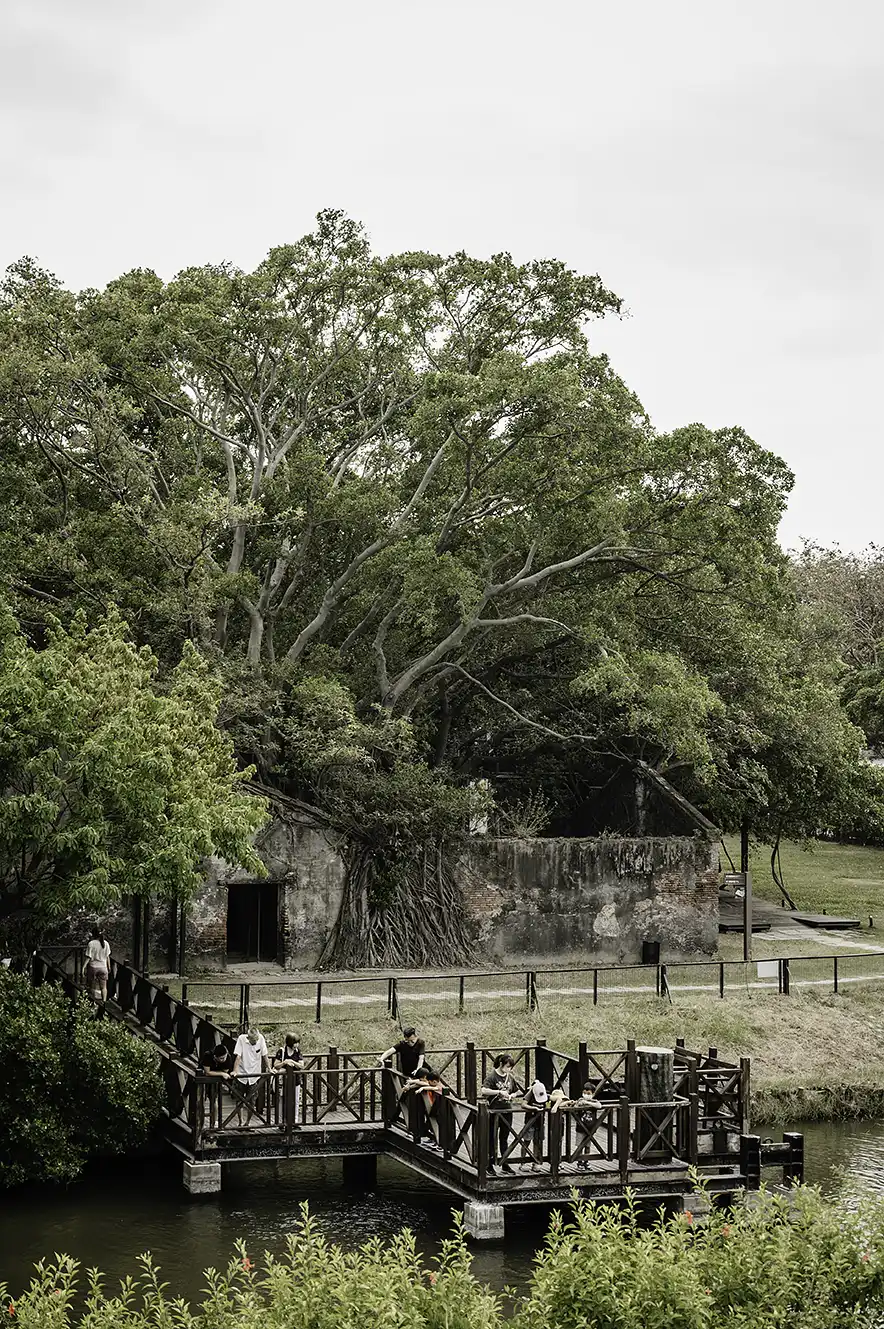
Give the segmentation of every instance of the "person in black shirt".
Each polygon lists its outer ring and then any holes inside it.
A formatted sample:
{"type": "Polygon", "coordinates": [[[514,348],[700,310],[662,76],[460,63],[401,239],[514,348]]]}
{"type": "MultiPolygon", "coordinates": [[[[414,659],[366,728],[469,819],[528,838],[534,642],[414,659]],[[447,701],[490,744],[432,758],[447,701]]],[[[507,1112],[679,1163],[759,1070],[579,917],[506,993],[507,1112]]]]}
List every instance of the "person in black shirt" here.
{"type": "Polygon", "coordinates": [[[202,1055],[199,1071],[213,1081],[206,1089],[205,1099],[209,1125],[222,1125],[222,1103],[223,1084],[218,1082],[230,1081],[233,1067],[233,1056],[226,1044],[220,1043],[202,1055]]]}
{"type": "Polygon", "coordinates": [[[411,1079],[424,1063],[425,1049],[424,1041],[418,1038],[414,1027],[406,1026],[402,1031],[402,1038],[385,1052],[381,1054],[379,1061],[383,1064],[391,1060],[395,1054],[397,1056],[399,1069],[403,1075],[411,1079]]]}
{"type": "MultiPolygon", "coordinates": [[[[493,1174],[498,1150],[503,1157],[511,1133],[513,1113],[509,1106],[511,1100],[518,1096],[522,1091],[513,1073],[514,1059],[508,1054],[500,1054],[495,1058],[494,1068],[483,1081],[479,1095],[488,1102],[490,1108],[508,1110],[492,1112],[489,1116],[489,1172],[493,1174]]],[[[505,1172],[514,1171],[508,1162],[504,1161],[500,1169],[505,1172]]]]}

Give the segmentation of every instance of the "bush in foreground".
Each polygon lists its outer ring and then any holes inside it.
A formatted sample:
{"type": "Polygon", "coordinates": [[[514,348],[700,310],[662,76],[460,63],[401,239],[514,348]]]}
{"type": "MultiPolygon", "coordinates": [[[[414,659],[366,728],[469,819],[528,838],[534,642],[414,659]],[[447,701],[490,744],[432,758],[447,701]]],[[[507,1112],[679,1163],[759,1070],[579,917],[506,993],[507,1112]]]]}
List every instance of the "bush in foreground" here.
{"type": "MultiPolygon", "coordinates": [[[[854,1213],[825,1204],[817,1192],[800,1188],[792,1205],[762,1192],[757,1208],[715,1213],[701,1226],[689,1214],[643,1226],[635,1209],[600,1209],[579,1203],[567,1219],[556,1215],[527,1293],[514,1306],[516,1329],[707,1329],[865,1329],[878,1322],[884,1306],[884,1202],[870,1202],[854,1213]]],[[[473,1278],[469,1251],[459,1228],[437,1258],[425,1265],[407,1230],[386,1245],[376,1238],[349,1253],[326,1241],[306,1214],[279,1258],[266,1255],[260,1270],[241,1245],[225,1272],[207,1271],[205,1300],[197,1310],[169,1295],[149,1257],[141,1257],[139,1274],[125,1281],[118,1295],[106,1295],[97,1274],[90,1273],[82,1317],[74,1321],[77,1264],[66,1256],[39,1267],[29,1289],[16,1299],[0,1286],[0,1302],[12,1323],[35,1329],[66,1329],[76,1322],[84,1329],[350,1329],[382,1324],[387,1329],[498,1329],[504,1322],[500,1301],[473,1278]]]]}
{"type": "Polygon", "coordinates": [[[77,1178],[88,1156],[125,1153],[143,1144],[163,1105],[158,1053],[111,1019],[97,1020],[91,1003],[83,996],[72,1003],[60,990],[47,984],[34,989],[25,977],[0,969],[0,1186],[13,1186],[27,1182],[67,1182],[77,1178]]]}

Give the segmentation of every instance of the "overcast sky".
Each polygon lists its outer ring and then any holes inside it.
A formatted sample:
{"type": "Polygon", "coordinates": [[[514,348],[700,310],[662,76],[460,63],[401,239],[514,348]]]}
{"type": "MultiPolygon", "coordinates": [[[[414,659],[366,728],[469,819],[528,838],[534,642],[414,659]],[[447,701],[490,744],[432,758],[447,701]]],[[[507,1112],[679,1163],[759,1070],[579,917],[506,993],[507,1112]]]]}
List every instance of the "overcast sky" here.
{"type": "Polygon", "coordinates": [[[270,246],[300,237],[321,207],[341,207],[367,225],[376,250],[421,249],[559,257],[578,270],[598,272],[627,302],[629,318],[595,325],[593,343],[606,351],[662,429],[700,419],[711,426],[739,424],[792,465],[797,483],[781,535],[788,546],[806,537],[855,549],[884,540],[880,409],[884,212],[884,14],[883,0],[745,0],[726,6],[722,0],[370,0],[4,0],[0,7],[0,150],[4,198],[0,216],[0,267],[28,252],[74,287],[101,284],[132,266],[149,266],[167,278],[187,264],[225,259],[253,266],[270,246]]]}

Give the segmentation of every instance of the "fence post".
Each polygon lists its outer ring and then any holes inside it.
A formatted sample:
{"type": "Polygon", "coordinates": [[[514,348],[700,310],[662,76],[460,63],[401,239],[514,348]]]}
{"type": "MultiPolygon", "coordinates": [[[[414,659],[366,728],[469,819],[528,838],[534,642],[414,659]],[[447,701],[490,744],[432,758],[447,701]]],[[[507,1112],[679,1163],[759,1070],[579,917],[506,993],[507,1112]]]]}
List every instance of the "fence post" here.
{"type": "Polygon", "coordinates": [[[838,957],[833,955],[833,988],[834,994],[838,995],[839,987],[838,957]]]}
{"type": "Polygon", "coordinates": [[[245,983],[242,987],[242,1025],[243,1031],[247,1029],[250,1023],[250,985],[245,983]]]}
{"type": "Polygon", "coordinates": [[[598,969],[594,967],[593,974],[593,1004],[598,1005],[598,969]]]}
{"type": "Polygon", "coordinates": [[[321,1023],[322,1013],[322,982],[317,980],[316,987],[316,1002],[315,1021],[317,1024],[321,1023]]]}
{"type": "Polygon", "coordinates": [[[388,1014],[392,1019],[393,1011],[393,980],[391,976],[388,980],[387,1005],[388,1005],[388,1014]]]}
{"type": "Polygon", "coordinates": [[[458,1011],[458,1014],[463,1015],[465,1007],[465,977],[462,973],[459,977],[458,1011]]]}
{"type": "Polygon", "coordinates": [[[658,997],[663,994],[663,966],[658,963],[656,967],[655,981],[656,993],[658,997]]]}
{"type": "Polygon", "coordinates": [[[188,999],[188,983],[182,983],[182,990],[181,1001],[186,1004],[188,999]]]}
{"type": "Polygon", "coordinates": [[[668,974],[667,965],[664,963],[659,966],[659,990],[658,995],[664,996],[669,994],[668,974]]]}
{"type": "Polygon", "coordinates": [[[394,976],[391,981],[392,1019],[399,1021],[398,979],[394,976]]]}
{"type": "Polygon", "coordinates": [[[719,965],[719,996],[723,999],[725,995],[725,964],[722,960],[719,965]]]}
{"type": "Polygon", "coordinates": [[[536,972],[531,970],[528,974],[528,998],[529,1010],[533,1012],[537,1010],[537,1001],[536,972]]]}
{"type": "Polygon", "coordinates": [[[788,958],[785,958],[780,961],[781,968],[782,988],[782,995],[790,996],[790,962],[788,958]]]}

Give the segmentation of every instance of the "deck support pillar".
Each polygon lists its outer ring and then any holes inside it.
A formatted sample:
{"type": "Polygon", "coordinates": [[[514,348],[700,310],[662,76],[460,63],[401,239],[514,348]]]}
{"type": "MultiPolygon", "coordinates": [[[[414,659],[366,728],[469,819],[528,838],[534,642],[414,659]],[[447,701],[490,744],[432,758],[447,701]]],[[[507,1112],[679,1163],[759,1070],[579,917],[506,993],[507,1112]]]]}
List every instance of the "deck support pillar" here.
{"type": "Polygon", "coordinates": [[[376,1189],[377,1177],[377,1155],[347,1155],[342,1158],[342,1178],[345,1189],[355,1191],[368,1191],[376,1189]]]}
{"type": "Polygon", "coordinates": [[[476,1201],[467,1201],[464,1206],[464,1225],[467,1235],[478,1241],[499,1240],[504,1237],[504,1206],[476,1201]]]}
{"type": "Polygon", "coordinates": [[[194,1161],[185,1159],[183,1165],[183,1181],[185,1189],[191,1194],[212,1194],[221,1192],[221,1164],[216,1162],[194,1161]]]}

